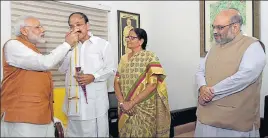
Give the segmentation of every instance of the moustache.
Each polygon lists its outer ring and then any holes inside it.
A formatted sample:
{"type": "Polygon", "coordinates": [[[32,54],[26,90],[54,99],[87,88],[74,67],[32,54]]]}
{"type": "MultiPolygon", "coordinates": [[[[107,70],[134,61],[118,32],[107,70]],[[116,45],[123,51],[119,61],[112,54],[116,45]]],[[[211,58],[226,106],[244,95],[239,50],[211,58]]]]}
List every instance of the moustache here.
{"type": "Polygon", "coordinates": [[[214,33],[214,37],[220,37],[221,35],[222,34],[214,33]]]}

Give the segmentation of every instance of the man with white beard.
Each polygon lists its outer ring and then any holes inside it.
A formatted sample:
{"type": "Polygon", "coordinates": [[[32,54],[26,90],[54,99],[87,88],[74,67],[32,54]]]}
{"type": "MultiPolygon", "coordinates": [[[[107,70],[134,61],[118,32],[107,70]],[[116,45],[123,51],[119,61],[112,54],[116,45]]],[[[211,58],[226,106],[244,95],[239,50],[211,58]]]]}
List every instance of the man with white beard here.
{"type": "Polygon", "coordinates": [[[17,38],[6,42],[3,48],[3,79],[1,87],[1,137],[54,137],[53,114],[53,85],[51,73],[48,71],[51,69],[61,61],[70,50],[74,47],[78,40],[77,30],[70,31],[65,37],[65,42],[53,50],[47,55],[42,55],[37,48],[35,44],[41,43],[45,43],[44,34],[45,31],[39,20],[34,17],[28,16],[26,17],[19,17],[15,24],[15,29],[17,38]]]}

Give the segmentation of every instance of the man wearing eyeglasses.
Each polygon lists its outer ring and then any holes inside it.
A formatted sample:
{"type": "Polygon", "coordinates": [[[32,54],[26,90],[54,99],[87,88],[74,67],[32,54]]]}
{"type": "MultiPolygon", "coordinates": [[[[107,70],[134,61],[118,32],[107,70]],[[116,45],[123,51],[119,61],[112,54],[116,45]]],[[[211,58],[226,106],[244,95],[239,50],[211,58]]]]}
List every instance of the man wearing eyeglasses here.
{"type": "Polygon", "coordinates": [[[260,92],[262,80],[262,72],[266,63],[265,50],[264,46],[260,41],[255,38],[243,35],[241,31],[242,17],[236,9],[228,9],[220,12],[216,17],[212,26],[214,31],[214,36],[216,43],[210,50],[204,60],[200,64],[198,72],[196,74],[196,80],[198,85],[199,99],[198,97],[197,120],[195,133],[195,137],[259,137],[260,117],[259,108],[260,110],[260,92]]]}
{"type": "Polygon", "coordinates": [[[66,88],[65,100],[64,104],[63,109],[65,113],[68,117],[68,122],[66,132],[67,137],[109,137],[108,112],[109,105],[107,87],[107,79],[115,74],[115,65],[114,58],[111,46],[109,42],[99,37],[95,36],[89,32],[90,27],[88,18],[84,13],[78,12],[70,14],[68,22],[71,30],[78,29],[79,41],[76,48],[66,56],[59,69],[59,71],[66,74],[65,80],[66,88]],[[79,68],[81,69],[81,71],[75,70],[79,68]]]}
{"type": "Polygon", "coordinates": [[[65,38],[65,42],[53,50],[47,55],[42,55],[36,46],[39,43],[45,43],[44,36],[45,32],[44,28],[40,25],[40,21],[36,18],[31,16],[23,16],[18,18],[15,22],[14,28],[17,38],[6,42],[3,48],[3,79],[1,88],[1,137],[54,137],[53,114],[53,87],[52,78],[49,70],[59,63],[72,48],[78,40],[77,30],[68,33],[65,38]]]}

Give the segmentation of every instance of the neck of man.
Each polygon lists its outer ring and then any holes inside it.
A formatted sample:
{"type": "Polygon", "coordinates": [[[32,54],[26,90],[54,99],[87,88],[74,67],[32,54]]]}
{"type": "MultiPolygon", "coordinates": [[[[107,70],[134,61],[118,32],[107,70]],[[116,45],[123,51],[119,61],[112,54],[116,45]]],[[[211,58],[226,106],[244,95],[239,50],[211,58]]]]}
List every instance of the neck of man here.
{"type": "Polygon", "coordinates": [[[36,45],[36,43],[31,42],[28,38],[28,37],[22,34],[23,35],[18,36],[25,40],[33,44],[34,45],[36,45]]]}
{"type": "Polygon", "coordinates": [[[87,35],[79,41],[83,44],[86,40],[90,39],[91,35],[90,37],[87,33],[87,35]]]}

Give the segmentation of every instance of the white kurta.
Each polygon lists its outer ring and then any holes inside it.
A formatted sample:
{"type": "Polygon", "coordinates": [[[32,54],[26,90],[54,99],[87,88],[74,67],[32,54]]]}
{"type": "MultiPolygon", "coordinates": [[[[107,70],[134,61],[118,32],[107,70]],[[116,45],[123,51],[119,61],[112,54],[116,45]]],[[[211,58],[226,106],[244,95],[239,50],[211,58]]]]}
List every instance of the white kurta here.
{"type": "MultiPolygon", "coordinates": [[[[65,56],[71,48],[69,44],[65,42],[57,47],[57,48],[51,51],[50,54],[46,55],[39,54],[35,52],[31,49],[26,46],[22,43],[16,40],[9,40],[11,41],[7,42],[3,51],[5,55],[6,61],[9,65],[24,69],[26,70],[45,71],[49,70],[56,66],[60,61],[64,59],[65,56]]],[[[53,122],[50,123],[45,125],[32,124],[28,123],[17,123],[5,122],[2,117],[1,124],[1,137],[50,137],[54,136],[54,129],[53,122]]]]}
{"type": "MultiPolygon", "coordinates": [[[[266,64],[266,57],[262,47],[259,42],[254,42],[256,43],[251,44],[245,52],[241,61],[238,72],[231,76],[225,79],[213,86],[215,97],[211,100],[213,101],[218,100],[225,97],[238,92],[242,90],[249,85],[257,80],[257,79],[263,70],[266,64]]],[[[258,137],[259,135],[259,130],[255,129],[253,125],[253,130],[248,132],[241,132],[239,131],[220,128],[215,127],[200,123],[197,119],[197,123],[195,133],[195,137],[258,137]]],[[[207,57],[205,57],[205,58],[200,64],[198,71],[196,75],[196,79],[198,86],[198,91],[201,86],[206,85],[205,74],[205,64],[207,57]]]]}
{"type": "Polygon", "coordinates": [[[106,116],[108,122],[107,114],[109,106],[108,94],[107,87],[107,79],[115,75],[115,66],[114,57],[111,45],[105,40],[95,36],[91,35],[90,39],[85,41],[83,44],[79,42],[77,47],[70,52],[68,54],[62,63],[59,69],[60,72],[66,73],[65,83],[66,87],[66,94],[63,109],[69,120],[81,120],[81,126],[82,122],[94,119],[101,117],[106,116]],[[86,85],[87,97],[84,96],[84,93],[82,89],[77,83],[74,77],[75,73],[75,66],[80,66],[84,74],[92,74],[95,78],[94,82],[86,85]],[[77,100],[68,100],[68,97],[73,97],[74,95],[80,98],[77,100]],[[86,98],[87,98],[88,104],[86,102],[86,98]]]}

